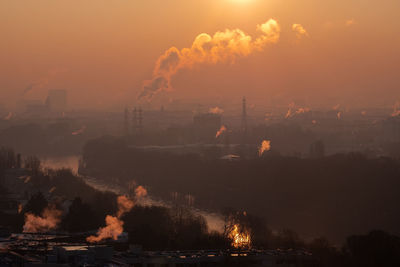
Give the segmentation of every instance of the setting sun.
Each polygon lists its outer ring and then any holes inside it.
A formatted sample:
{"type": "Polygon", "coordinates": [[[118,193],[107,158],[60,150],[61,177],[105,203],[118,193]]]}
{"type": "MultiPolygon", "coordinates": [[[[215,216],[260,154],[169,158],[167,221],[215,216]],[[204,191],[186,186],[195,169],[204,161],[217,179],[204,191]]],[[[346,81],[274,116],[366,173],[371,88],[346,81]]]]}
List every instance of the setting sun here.
{"type": "Polygon", "coordinates": [[[228,0],[228,1],[240,4],[247,4],[256,0],[228,0]]]}

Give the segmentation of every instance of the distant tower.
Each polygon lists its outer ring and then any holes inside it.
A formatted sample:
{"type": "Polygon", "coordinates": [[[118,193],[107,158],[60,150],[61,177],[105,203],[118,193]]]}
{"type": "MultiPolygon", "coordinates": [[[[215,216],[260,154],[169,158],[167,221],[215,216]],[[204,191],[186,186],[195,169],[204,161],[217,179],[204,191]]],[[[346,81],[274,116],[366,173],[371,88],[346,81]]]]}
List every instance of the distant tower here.
{"type": "Polygon", "coordinates": [[[129,135],[129,112],[127,108],[125,108],[124,115],[124,135],[127,136],[129,135]]]}
{"type": "Polygon", "coordinates": [[[241,128],[243,135],[243,143],[245,143],[247,138],[247,112],[246,103],[246,99],[247,98],[243,97],[242,102],[242,117],[241,128]]]}
{"type": "Polygon", "coordinates": [[[143,124],[142,126],[143,121],[142,110],[143,109],[139,108],[138,113],[138,128],[139,134],[142,134],[143,130],[143,124]]]}
{"type": "Polygon", "coordinates": [[[137,134],[137,111],[136,107],[135,107],[132,112],[133,113],[132,116],[132,133],[133,135],[137,134]]]}
{"type": "Polygon", "coordinates": [[[47,99],[46,100],[46,104],[50,111],[55,112],[61,112],[66,111],[67,107],[67,91],[65,90],[49,90],[47,99]]]}

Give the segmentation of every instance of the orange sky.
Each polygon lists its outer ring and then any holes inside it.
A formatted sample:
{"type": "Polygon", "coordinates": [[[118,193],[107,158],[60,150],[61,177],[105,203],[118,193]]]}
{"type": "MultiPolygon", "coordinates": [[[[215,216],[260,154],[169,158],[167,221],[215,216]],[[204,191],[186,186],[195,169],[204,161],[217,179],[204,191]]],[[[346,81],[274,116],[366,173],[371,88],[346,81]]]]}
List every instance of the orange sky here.
{"type": "Polygon", "coordinates": [[[127,104],[134,101],[142,89],[143,81],[151,79],[156,60],[173,45],[179,49],[190,47],[196,36],[201,33],[213,34],[226,29],[240,29],[253,38],[259,37],[257,26],[273,17],[279,23],[281,30],[279,42],[266,46],[263,50],[235,59],[235,63],[227,62],[197,64],[189,69],[181,68],[171,79],[171,86],[175,89],[162,98],[187,99],[210,98],[214,99],[235,98],[245,95],[251,100],[267,103],[277,99],[283,102],[298,101],[308,104],[342,101],[354,104],[388,104],[400,98],[400,80],[399,76],[400,56],[400,23],[398,19],[399,0],[323,0],[145,0],[84,0],[80,1],[62,0],[1,0],[0,5],[0,102],[9,105],[19,99],[29,84],[35,85],[25,98],[44,98],[48,89],[67,89],[73,106],[107,107],[127,104]],[[292,28],[293,24],[300,24],[308,33],[298,37],[292,28]]]}

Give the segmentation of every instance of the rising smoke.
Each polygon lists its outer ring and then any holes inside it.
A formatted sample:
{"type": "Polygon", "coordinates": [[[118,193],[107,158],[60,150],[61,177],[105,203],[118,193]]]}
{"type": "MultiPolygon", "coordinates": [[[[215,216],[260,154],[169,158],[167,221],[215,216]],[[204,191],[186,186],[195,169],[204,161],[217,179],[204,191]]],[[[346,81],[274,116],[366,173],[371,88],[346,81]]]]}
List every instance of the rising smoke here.
{"type": "Polygon", "coordinates": [[[209,113],[214,114],[223,114],[224,112],[224,110],[218,107],[213,107],[215,108],[209,108],[209,113]]]}
{"type": "Polygon", "coordinates": [[[86,126],[85,125],[83,126],[79,129],[75,131],[74,131],[70,134],[75,135],[79,135],[83,134],[86,130],[86,126]]]}
{"type": "Polygon", "coordinates": [[[238,57],[245,57],[256,51],[262,51],[268,43],[277,43],[280,37],[280,27],[276,20],[271,19],[263,24],[257,26],[258,31],[262,34],[258,38],[254,39],[239,29],[230,30],[228,29],[222,32],[218,32],[211,36],[205,33],[198,35],[190,48],[184,48],[181,50],[175,47],[170,48],[156,61],[152,79],[144,82],[142,90],[139,96],[140,99],[144,98],[150,100],[156,94],[162,91],[167,91],[171,89],[171,78],[181,69],[189,69],[198,64],[215,64],[223,62],[234,63],[238,57]]]}
{"type": "Polygon", "coordinates": [[[396,102],[393,107],[393,111],[391,115],[391,116],[395,117],[400,115],[400,101],[396,101],[396,102]]]}
{"type": "Polygon", "coordinates": [[[301,39],[303,37],[308,37],[309,35],[306,29],[300,24],[293,24],[292,26],[292,30],[296,33],[296,37],[299,39],[301,39]]]}
{"type": "Polygon", "coordinates": [[[138,186],[135,190],[136,199],[137,198],[142,198],[146,196],[147,196],[147,190],[142,186],[138,186]]]}
{"type": "Polygon", "coordinates": [[[260,157],[263,156],[263,155],[265,152],[270,150],[271,148],[271,142],[268,140],[263,140],[258,150],[258,153],[260,157]]]}
{"type": "Polygon", "coordinates": [[[22,95],[23,96],[27,94],[35,89],[39,89],[44,87],[45,86],[49,83],[49,80],[46,78],[44,78],[38,81],[34,82],[33,82],[27,85],[27,87],[23,90],[22,95]]]}
{"type": "Polygon", "coordinates": [[[36,90],[41,89],[47,86],[53,79],[57,77],[57,75],[64,73],[68,71],[68,69],[64,68],[56,68],[48,70],[44,77],[41,78],[36,81],[32,82],[25,87],[21,94],[21,96],[24,96],[30,92],[36,90]]]}
{"type": "MultiPolygon", "coordinates": [[[[87,241],[91,243],[95,243],[99,242],[103,240],[110,239],[117,240],[119,236],[123,233],[123,227],[124,223],[121,219],[122,216],[133,208],[135,204],[131,199],[126,196],[122,195],[117,198],[118,210],[116,216],[108,215],[105,217],[106,226],[99,229],[96,236],[93,235],[86,238],[87,241]]],[[[144,197],[147,195],[147,191],[144,187],[140,186],[135,189],[136,199],[144,197]]]]}
{"type": "Polygon", "coordinates": [[[23,227],[23,232],[25,233],[29,233],[48,232],[48,231],[56,229],[61,220],[62,211],[59,210],[53,206],[48,206],[50,207],[45,208],[41,216],[37,216],[31,213],[26,213],[25,216],[25,223],[23,227]]]}
{"type": "Polygon", "coordinates": [[[225,127],[223,124],[217,132],[215,138],[217,138],[223,134],[223,133],[227,131],[226,125],[225,127]]]}

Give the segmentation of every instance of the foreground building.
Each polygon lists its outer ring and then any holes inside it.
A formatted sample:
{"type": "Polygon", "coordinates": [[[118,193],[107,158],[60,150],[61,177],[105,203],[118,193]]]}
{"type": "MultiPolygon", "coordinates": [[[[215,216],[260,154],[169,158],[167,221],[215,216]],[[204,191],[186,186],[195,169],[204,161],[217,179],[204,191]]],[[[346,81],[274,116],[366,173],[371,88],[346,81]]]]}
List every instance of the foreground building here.
{"type": "Polygon", "coordinates": [[[301,250],[209,250],[187,251],[142,251],[139,246],[127,246],[127,244],[117,243],[110,243],[98,245],[83,243],[75,243],[71,241],[71,236],[24,234],[14,234],[10,238],[6,238],[0,241],[0,266],[129,266],[152,267],[227,266],[258,266],[279,267],[300,266],[313,267],[319,266],[309,252],[301,250]]]}

